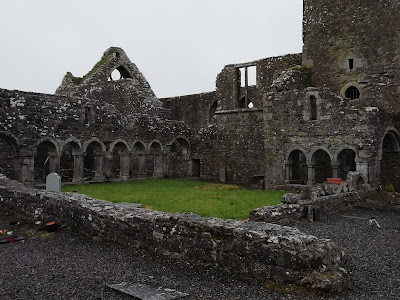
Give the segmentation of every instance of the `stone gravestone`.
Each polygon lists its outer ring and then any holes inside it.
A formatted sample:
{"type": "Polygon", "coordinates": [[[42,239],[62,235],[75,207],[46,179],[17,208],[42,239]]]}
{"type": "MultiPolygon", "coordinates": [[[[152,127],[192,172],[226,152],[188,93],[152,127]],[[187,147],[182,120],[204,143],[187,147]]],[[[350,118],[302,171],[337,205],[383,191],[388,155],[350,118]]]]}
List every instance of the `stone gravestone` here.
{"type": "Polygon", "coordinates": [[[46,191],[59,192],[61,191],[61,177],[56,173],[50,173],[46,178],[46,191]]]}

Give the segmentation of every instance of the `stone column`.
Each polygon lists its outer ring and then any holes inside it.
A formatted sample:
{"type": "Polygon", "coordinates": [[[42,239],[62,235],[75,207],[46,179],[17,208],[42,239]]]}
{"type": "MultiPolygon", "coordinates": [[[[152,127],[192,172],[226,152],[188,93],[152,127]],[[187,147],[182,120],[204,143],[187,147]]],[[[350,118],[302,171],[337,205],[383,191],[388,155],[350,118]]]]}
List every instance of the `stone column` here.
{"type": "Polygon", "coordinates": [[[146,155],[144,154],[137,154],[138,171],[138,175],[145,175],[146,173],[146,155]]]}
{"type": "Polygon", "coordinates": [[[23,156],[25,157],[20,157],[20,171],[19,178],[21,182],[28,183],[33,183],[34,181],[34,156],[23,156]]]}
{"type": "Polygon", "coordinates": [[[293,165],[291,164],[285,164],[285,184],[289,184],[291,179],[292,179],[293,165]]]}
{"type": "Polygon", "coordinates": [[[83,181],[83,174],[84,162],[84,158],[82,154],[73,154],[74,160],[73,178],[72,181],[74,183],[78,183],[83,181]]]}
{"type": "Polygon", "coordinates": [[[95,166],[94,165],[95,173],[94,180],[97,181],[102,181],[105,179],[103,169],[104,154],[102,153],[98,153],[100,154],[96,154],[94,162],[95,166]]]}
{"type": "Polygon", "coordinates": [[[332,178],[338,178],[338,169],[339,165],[337,163],[333,163],[331,164],[332,170],[332,178]]]}
{"type": "Polygon", "coordinates": [[[130,161],[130,158],[128,154],[120,154],[120,173],[119,175],[120,179],[127,180],[129,179],[130,161]]]}
{"type": "Polygon", "coordinates": [[[356,162],[356,171],[361,173],[368,181],[368,182],[370,181],[369,174],[369,164],[366,162],[356,162]]]}
{"type": "Polygon", "coordinates": [[[314,185],[315,183],[315,166],[313,165],[307,165],[308,171],[308,180],[307,184],[310,185],[314,185]]]}
{"type": "Polygon", "coordinates": [[[56,152],[50,152],[48,153],[49,161],[49,173],[58,173],[60,168],[59,169],[60,162],[59,155],[58,157],[56,152]]]}

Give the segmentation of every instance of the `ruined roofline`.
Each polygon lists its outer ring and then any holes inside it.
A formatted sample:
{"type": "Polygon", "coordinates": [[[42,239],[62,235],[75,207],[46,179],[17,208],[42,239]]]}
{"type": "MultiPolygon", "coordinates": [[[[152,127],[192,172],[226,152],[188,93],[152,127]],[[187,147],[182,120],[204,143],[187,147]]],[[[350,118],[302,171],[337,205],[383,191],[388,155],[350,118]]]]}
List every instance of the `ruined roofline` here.
{"type": "Polygon", "coordinates": [[[296,56],[301,57],[302,55],[302,53],[295,53],[291,54],[287,54],[283,55],[275,56],[259,59],[252,61],[240,63],[236,63],[225,65],[225,67],[237,67],[237,68],[253,66],[260,63],[263,63],[270,60],[278,60],[289,57],[293,56],[294,57],[296,56]]]}
{"type": "Polygon", "coordinates": [[[81,77],[77,77],[72,74],[72,73],[68,71],[65,76],[66,77],[70,79],[71,79],[74,84],[78,85],[82,84],[85,80],[89,78],[100,68],[114,57],[114,54],[122,54],[126,55],[123,49],[118,47],[109,47],[103,54],[102,58],[93,66],[91,70],[81,77]]]}

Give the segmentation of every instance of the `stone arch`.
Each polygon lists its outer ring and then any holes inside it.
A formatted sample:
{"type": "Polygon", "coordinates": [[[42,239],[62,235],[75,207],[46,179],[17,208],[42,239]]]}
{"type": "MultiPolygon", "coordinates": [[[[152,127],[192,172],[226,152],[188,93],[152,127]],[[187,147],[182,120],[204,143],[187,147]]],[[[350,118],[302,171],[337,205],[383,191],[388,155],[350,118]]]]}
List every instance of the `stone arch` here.
{"type": "Polygon", "coordinates": [[[358,162],[357,152],[355,148],[351,146],[342,146],[337,151],[336,150],[334,164],[335,162],[337,168],[337,172],[336,177],[341,178],[345,181],[349,172],[355,172],[357,169],[357,160],[358,162]]]}
{"type": "Polygon", "coordinates": [[[131,74],[125,66],[121,65],[112,70],[109,76],[109,81],[116,81],[124,79],[131,79],[133,78],[131,74]]]}
{"type": "Polygon", "coordinates": [[[131,175],[135,177],[138,176],[138,177],[142,176],[146,174],[146,157],[148,149],[147,148],[146,144],[142,141],[135,141],[132,146],[132,152],[133,152],[131,168],[131,175]]]}
{"type": "Polygon", "coordinates": [[[312,168],[312,172],[314,173],[309,180],[318,183],[322,183],[326,181],[326,179],[332,177],[332,163],[333,159],[329,151],[324,147],[316,147],[310,154],[309,159],[309,163],[312,168]]]}
{"type": "Polygon", "coordinates": [[[83,172],[84,176],[84,180],[90,180],[99,181],[104,180],[103,164],[104,162],[105,145],[97,138],[93,138],[85,143],[83,147],[84,153],[84,168],[83,172]]]}
{"type": "Polygon", "coordinates": [[[341,92],[340,91],[341,96],[352,100],[357,99],[359,99],[362,91],[361,86],[356,82],[351,82],[342,87],[341,92]],[[352,96],[353,95],[355,96],[352,96]]]}
{"type": "Polygon", "coordinates": [[[62,145],[62,149],[60,155],[60,174],[62,182],[78,182],[82,180],[83,161],[82,150],[82,146],[78,140],[74,138],[68,138],[62,145]]]}
{"type": "Polygon", "coordinates": [[[101,151],[106,152],[106,147],[104,143],[99,139],[94,137],[89,140],[85,142],[84,143],[82,147],[83,154],[84,153],[86,152],[89,145],[90,144],[93,142],[97,142],[100,146],[101,147],[101,151]]]}
{"type": "Polygon", "coordinates": [[[186,177],[191,176],[191,146],[189,141],[184,137],[179,137],[172,140],[170,145],[171,145],[169,157],[169,163],[171,176],[176,177],[186,177]]]}
{"type": "Polygon", "coordinates": [[[162,144],[158,141],[154,140],[156,141],[152,141],[149,145],[148,153],[147,166],[147,172],[148,174],[152,174],[153,177],[162,177],[164,172],[162,171],[164,170],[163,165],[163,149],[162,144]]]}
{"type": "Polygon", "coordinates": [[[306,158],[305,151],[299,148],[294,148],[288,152],[286,162],[286,179],[292,184],[304,184],[307,182],[308,176],[307,160],[306,158]]]}
{"type": "Polygon", "coordinates": [[[393,184],[394,188],[398,191],[400,191],[400,135],[397,129],[391,127],[386,130],[384,137],[383,136],[379,153],[380,164],[380,183],[383,185],[389,184],[393,184]]]}
{"type": "Polygon", "coordinates": [[[34,178],[36,182],[40,183],[44,183],[48,174],[55,172],[59,173],[59,147],[56,141],[50,138],[44,138],[37,142],[35,146],[34,161],[34,178]]]}
{"type": "Polygon", "coordinates": [[[11,179],[18,179],[18,175],[19,167],[18,160],[19,152],[20,148],[19,143],[17,138],[11,134],[6,132],[0,132],[0,172],[6,176],[11,179]]]}
{"type": "Polygon", "coordinates": [[[110,149],[108,155],[108,165],[106,174],[108,178],[112,178],[113,179],[117,178],[126,180],[129,179],[129,171],[130,167],[129,150],[130,150],[127,142],[119,138],[110,145],[110,149]]]}

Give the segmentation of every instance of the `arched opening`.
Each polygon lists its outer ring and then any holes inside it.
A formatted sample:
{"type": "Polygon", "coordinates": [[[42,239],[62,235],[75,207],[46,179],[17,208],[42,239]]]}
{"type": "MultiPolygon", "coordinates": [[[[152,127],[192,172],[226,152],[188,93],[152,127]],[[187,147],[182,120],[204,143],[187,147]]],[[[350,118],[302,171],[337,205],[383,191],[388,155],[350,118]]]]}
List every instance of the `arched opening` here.
{"type": "Polygon", "coordinates": [[[172,143],[171,148],[171,152],[169,157],[170,159],[170,164],[171,176],[176,177],[186,177],[190,176],[190,155],[191,151],[189,142],[182,138],[176,138],[172,143]]]}
{"type": "Polygon", "coordinates": [[[350,149],[345,149],[339,153],[337,160],[338,162],[338,177],[344,179],[342,180],[346,180],[347,176],[347,174],[351,171],[356,171],[356,164],[355,159],[356,155],[354,151],[350,149]]]}
{"type": "Polygon", "coordinates": [[[400,157],[399,138],[395,131],[389,131],[385,136],[383,140],[382,147],[382,159],[380,163],[380,181],[382,185],[394,184],[393,185],[396,191],[400,191],[400,157]]]}
{"type": "Polygon", "coordinates": [[[154,142],[150,145],[149,152],[147,163],[147,173],[153,175],[153,177],[162,177],[163,175],[163,166],[162,149],[161,144],[157,142],[154,142]]]}
{"type": "Polygon", "coordinates": [[[103,176],[103,153],[100,143],[93,141],[87,146],[86,151],[84,158],[84,180],[87,181],[96,180],[100,180],[103,176]]]}
{"type": "Polygon", "coordinates": [[[146,174],[146,149],[145,145],[141,142],[136,142],[133,147],[134,153],[132,162],[131,175],[134,177],[142,176],[146,174]]]}
{"type": "MultiPolygon", "coordinates": [[[[76,172],[75,168],[77,167],[81,169],[83,167],[81,166],[76,166],[76,160],[78,155],[81,155],[79,145],[75,142],[71,142],[67,143],[63,148],[60,159],[60,172],[61,180],[64,182],[71,182],[75,179],[79,179],[78,178],[74,178],[74,173],[76,176],[76,172]]],[[[79,162],[82,163],[82,161],[79,162]]]]}
{"type": "Polygon", "coordinates": [[[110,177],[113,179],[127,179],[125,178],[130,176],[126,173],[129,172],[129,167],[128,150],[127,145],[121,142],[119,142],[114,145],[111,155],[110,162],[110,177]]]}
{"type": "Polygon", "coordinates": [[[310,98],[310,108],[311,120],[317,120],[317,101],[316,97],[312,95],[310,98]]]}
{"type": "Polygon", "coordinates": [[[46,141],[39,143],[36,150],[36,154],[34,162],[34,177],[36,182],[40,183],[44,183],[48,174],[56,171],[57,167],[56,165],[57,161],[57,154],[56,147],[51,141],[46,141]]]}
{"type": "Polygon", "coordinates": [[[132,76],[128,70],[123,66],[120,66],[118,67],[112,71],[109,77],[109,81],[118,81],[123,79],[132,78],[132,76]]]}
{"type": "Polygon", "coordinates": [[[3,135],[0,135],[0,173],[4,174],[6,176],[11,179],[17,179],[16,168],[17,160],[16,162],[17,147],[16,142],[7,136],[3,135]]]}
{"type": "Polygon", "coordinates": [[[353,100],[355,99],[359,99],[360,97],[360,91],[358,90],[359,89],[353,86],[351,86],[346,90],[345,94],[346,98],[353,100]]]}
{"type": "Polygon", "coordinates": [[[306,158],[303,152],[299,150],[295,150],[290,153],[289,158],[289,179],[291,184],[304,184],[307,182],[308,176],[308,171],[307,167],[306,158]]]}
{"type": "Polygon", "coordinates": [[[332,170],[331,159],[328,153],[321,149],[315,152],[313,156],[313,159],[315,171],[315,179],[316,183],[321,183],[325,182],[328,178],[332,177],[332,170]]]}

